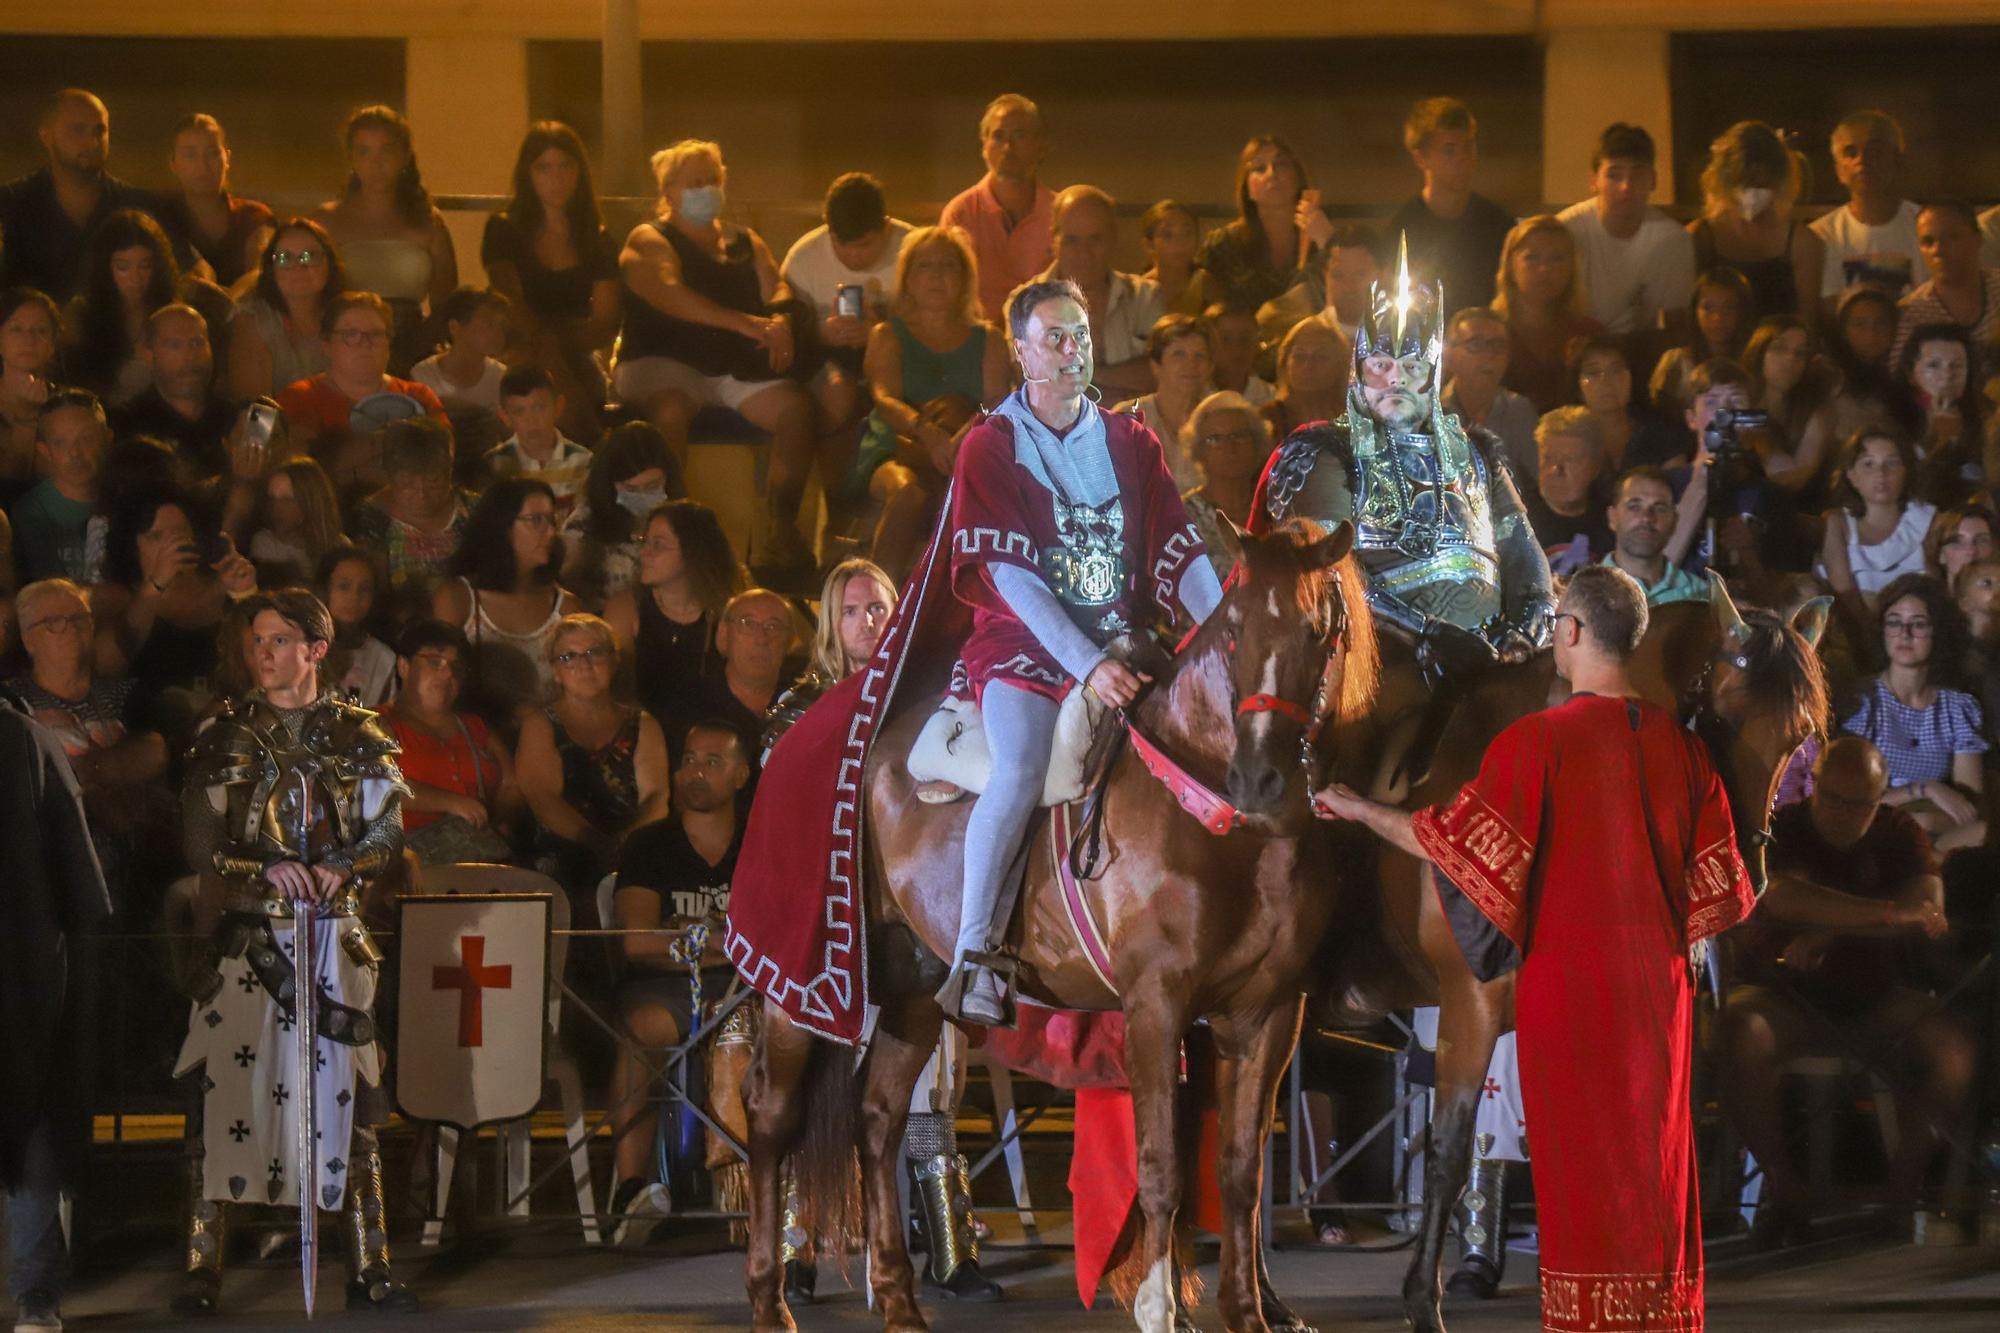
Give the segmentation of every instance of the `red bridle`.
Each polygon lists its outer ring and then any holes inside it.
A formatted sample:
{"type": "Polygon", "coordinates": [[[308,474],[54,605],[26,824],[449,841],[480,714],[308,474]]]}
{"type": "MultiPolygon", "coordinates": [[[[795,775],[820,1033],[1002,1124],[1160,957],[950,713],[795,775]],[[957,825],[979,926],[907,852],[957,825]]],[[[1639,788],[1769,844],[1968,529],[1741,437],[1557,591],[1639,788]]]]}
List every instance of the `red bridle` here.
{"type": "MultiPolygon", "coordinates": [[[[1119,716],[1134,750],[1148,773],[1168,789],[1179,805],[1213,835],[1221,836],[1249,821],[1226,797],[1196,778],[1143,733],[1122,709],[1119,716]]],[[[1316,741],[1322,722],[1313,705],[1304,705],[1274,694],[1258,693],[1237,702],[1235,712],[1238,717],[1260,713],[1274,713],[1303,727],[1302,754],[1316,741]]],[[[1330,631],[1326,657],[1315,681],[1316,692],[1323,692],[1326,677],[1344,634],[1344,625],[1330,631]]],[[[1225,593],[1241,579],[1242,566],[1238,563],[1223,585],[1225,593]]],[[[1189,630],[1176,648],[1176,656],[1185,651],[1200,627],[1189,630]]],[[[1237,644],[1232,636],[1227,643],[1227,652],[1233,657],[1237,644]]]]}

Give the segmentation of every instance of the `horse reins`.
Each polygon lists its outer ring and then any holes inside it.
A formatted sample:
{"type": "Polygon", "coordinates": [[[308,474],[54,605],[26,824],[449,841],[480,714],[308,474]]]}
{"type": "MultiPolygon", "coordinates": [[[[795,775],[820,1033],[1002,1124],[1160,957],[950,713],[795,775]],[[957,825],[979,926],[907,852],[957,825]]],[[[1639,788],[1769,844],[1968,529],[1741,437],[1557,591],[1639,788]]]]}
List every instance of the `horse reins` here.
{"type": "MultiPolygon", "coordinates": [[[[1250,821],[1226,796],[1198,779],[1143,731],[1124,708],[1116,709],[1120,732],[1111,744],[1087,800],[1083,821],[1069,849],[1069,870],[1078,879],[1095,879],[1100,866],[1103,823],[1111,779],[1122,747],[1128,743],[1149,775],[1166,788],[1183,810],[1214,836],[1222,836],[1250,821]]],[[[1330,627],[1325,637],[1325,655],[1317,672],[1314,701],[1308,706],[1275,694],[1257,693],[1235,703],[1235,717],[1271,712],[1302,726],[1300,762],[1309,775],[1313,748],[1323,724],[1328,675],[1336,655],[1347,638],[1344,614],[1339,625],[1330,627]]],[[[1176,644],[1175,657],[1186,651],[1201,626],[1195,626],[1176,644]]],[[[1238,563],[1223,585],[1225,593],[1241,579],[1242,566],[1238,563]]],[[[1233,657],[1238,643],[1232,635],[1226,640],[1225,653],[1233,657]]]]}

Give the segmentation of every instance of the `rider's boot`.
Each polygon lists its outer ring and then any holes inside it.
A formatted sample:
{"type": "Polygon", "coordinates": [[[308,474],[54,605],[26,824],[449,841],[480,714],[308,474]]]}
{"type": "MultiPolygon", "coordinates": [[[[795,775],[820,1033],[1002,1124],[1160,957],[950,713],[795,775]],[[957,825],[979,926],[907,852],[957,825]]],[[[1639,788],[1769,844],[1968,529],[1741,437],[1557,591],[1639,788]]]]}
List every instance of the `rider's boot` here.
{"type": "Polygon", "coordinates": [[[1449,1295],[1485,1300],[1496,1295],[1506,1267],[1506,1161],[1482,1156],[1474,1160],[1458,1212],[1462,1252],[1460,1265],[1444,1287],[1449,1295]]]}

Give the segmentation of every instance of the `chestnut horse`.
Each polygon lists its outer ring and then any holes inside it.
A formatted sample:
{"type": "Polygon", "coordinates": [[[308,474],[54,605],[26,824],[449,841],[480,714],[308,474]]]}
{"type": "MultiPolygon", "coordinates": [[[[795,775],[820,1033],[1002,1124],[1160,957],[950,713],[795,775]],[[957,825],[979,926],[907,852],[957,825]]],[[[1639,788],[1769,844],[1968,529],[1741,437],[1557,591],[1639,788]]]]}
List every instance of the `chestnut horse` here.
{"type": "MultiPolygon", "coordinates": [[[[1451,1214],[1468,1178],[1479,1094],[1498,1036],[1513,1023],[1513,975],[1482,984],[1473,976],[1446,922],[1428,865],[1383,844],[1373,843],[1374,875],[1354,874],[1316,967],[1315,1016],[1331,1026],[1352,1026],[1412,1005],[1440,1005],[1434,1107],[1419,1240],[1402,1291],[1409,1325],[1423,1333],[1442,1330],[1440,1260],[1451,1214]]],[[[1825,727],[1827,688],[1814,648],[1826,622],[1828,599],[1809,601],[1788,622],[1764,612],[1741,616],[1720,581],[1711,579],[1711,602],[1671,604],[1654,609],[1646,636],[1630,665],[1634,682],[1651,702],[1679,710],[1701,734],[1727,790],[1742,858],[1761,892],[1770,807],[1783,766],[1802,741],[1825,727]]],[[[1522,667],[1495,672],[1459,706],[1428,773],[1407,799],[1411,809],[1446,800],[1475,775],[1487,745],[1511,722],[1567,697],[1567,686],[1555,677],[1552,655],[1544,654],[1522,667]]],[[[1393,646],[1386,655],[1390,672],[1406,669],[1393,646]]],[[[1353,839],[1351,825],[1335,839],[1353,839]]]]}
{"type": "MultiPolygon", "coordinates": [[[[1034,824],[1017,922],[1019,995],[1056,1008],[1124,1011],[1126,1067],[1134,1106],[1143,1229],[1134,1251],[1144,1274],[1132,1310],[1147,1333],[1172,1333],[1179,1308],[1171,1250],[1182,1185],[1175,1121],[1179,1042],[1196,1019],[1208,1018],[1218,1051],[1224,1229],[1219,1305],[1229,1330],[1267,1333],[1260,1301],[1259,1207],[1264,1147],[1278,1083],[1297,1040],[1309,963],[1334,910],[1333,870],[1309,812],[1304,765],[1309,733],[1358,718],[1368,709],[1377,664],[1374,640],[1346,523],[1332,533],[1296,520],[1263,537],[1245,537],[1240,577],[1135,708],[1133,746],[1147,739],[1212,793],[1222,788],[1241,819],[1224,837],[1207,831],[1126,746],[1103,777],[1103,870],[1082,888],[1108,942],[1114,990],[1089,965],[1066,914],[1053,861],[1034,824]]],[[[825,1235],[851,1214],[852,1146],[858,1149],[871,1286],[888,1331],[922,1330],[895,1177],[911,1088],[938,1038],[942,1016],[934,999],[958,926],[965,806],[920,803],[904,761],[931,708],[909,707],[886,723],[867,765],[865,870],[872,996],[881,1013],[858,1074],[850,1053],[808,1035],[767,1003],[759,1052],[746,1081],[752,1182],[746,1279],[756,1331],[794,1328],[779,1291],[780,1165],[793,1150],[801,1191],[825,1235]]]]}

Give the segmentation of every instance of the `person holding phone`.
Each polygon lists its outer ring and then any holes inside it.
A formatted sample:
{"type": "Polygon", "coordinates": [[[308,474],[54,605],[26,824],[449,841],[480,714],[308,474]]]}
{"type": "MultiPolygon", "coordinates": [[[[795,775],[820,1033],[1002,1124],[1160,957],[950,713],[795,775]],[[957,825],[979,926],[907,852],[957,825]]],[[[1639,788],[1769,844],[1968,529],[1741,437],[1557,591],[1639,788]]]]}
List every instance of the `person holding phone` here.
{"type": "Polygon", "coordinates": [[[137,678],[158,726],[176,745],[191,732],[193,722],[209,702],[210,684],[218,664],[218,630],[231,600],[256,590],[256,570],[225,536],[198,522],[202,511],[190,498],[170,488],[144,494],[111,516],[104,564],[105,576],[92,601],[102,627],[96,647],[98,669],[109,676],[128,672],[137,678]]]}
{"type": "Polygon", "coordinates": [[[912,225],[888,215],[882,184],[867,173],[849,172],[833,180],[825,199],[822,225],[804,234],[786,254],[779,273],[795,297],[810,306],[816,321],[818,345],[826,358],[809,385],[820,410],[823,430],[848,424],[867,407],[862,361],[873,328],[886,316],[894,290],[899,257],[912,225]]]}

